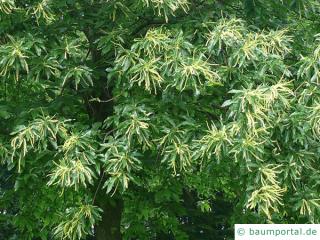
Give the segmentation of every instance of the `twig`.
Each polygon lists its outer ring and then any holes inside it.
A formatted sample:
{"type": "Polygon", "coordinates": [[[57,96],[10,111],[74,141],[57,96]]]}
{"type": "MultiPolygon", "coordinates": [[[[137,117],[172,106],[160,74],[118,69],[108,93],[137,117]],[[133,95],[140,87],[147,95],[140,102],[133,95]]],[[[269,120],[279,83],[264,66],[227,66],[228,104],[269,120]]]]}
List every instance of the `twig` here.
{"type": "Polygon", "coordinates": [[[105,174],[104,170],[103,173],[100,179],[99,183],[95,192],[94,197],[92,203],[94,205],[96,197],[101,185],[103,179],[105,174]]]}

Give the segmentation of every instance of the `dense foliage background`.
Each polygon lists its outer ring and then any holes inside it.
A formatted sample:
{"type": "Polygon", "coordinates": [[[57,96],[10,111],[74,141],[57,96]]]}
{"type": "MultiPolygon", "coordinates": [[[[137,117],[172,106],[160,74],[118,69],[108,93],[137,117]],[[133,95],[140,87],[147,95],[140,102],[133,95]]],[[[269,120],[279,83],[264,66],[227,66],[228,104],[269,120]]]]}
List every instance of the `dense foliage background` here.
{"type": "Polygon", "coordinates": [[[79,0],[0,0],[0,157],[2,166],[0,172],[0,239],[8,240],[85,239],[109,240],[130,239],[179,239],[233,239],[233,223],[320,223],[320,168],[319,162],[320,144],[320,3],[316,0],[79,0]]]}

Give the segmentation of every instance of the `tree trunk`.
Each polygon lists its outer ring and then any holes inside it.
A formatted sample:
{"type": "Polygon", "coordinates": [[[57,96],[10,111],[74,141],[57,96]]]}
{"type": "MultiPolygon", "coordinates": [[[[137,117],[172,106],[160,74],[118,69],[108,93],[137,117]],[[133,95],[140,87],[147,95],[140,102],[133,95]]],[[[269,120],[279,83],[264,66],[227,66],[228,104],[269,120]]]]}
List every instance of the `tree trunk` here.
{"type": "Polygon", "coordinates": [[[99,207],[103,210],[102,216],[102,220],[95,226],[95,230],[96,240],[121,240],[122,238],[120,229],[121,223],[121,218],[123,207],[123,203],[122,199],[115,199],[117,198],[111,199],[107,197],[103,199],[101,199],[98,203],[99,207]]]}

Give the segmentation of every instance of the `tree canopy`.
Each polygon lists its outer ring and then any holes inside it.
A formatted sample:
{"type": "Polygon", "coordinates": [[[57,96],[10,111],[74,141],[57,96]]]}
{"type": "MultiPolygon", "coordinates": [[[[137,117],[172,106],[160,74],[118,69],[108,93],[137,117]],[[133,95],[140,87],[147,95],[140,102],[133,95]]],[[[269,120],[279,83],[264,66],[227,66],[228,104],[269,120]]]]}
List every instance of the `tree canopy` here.
{"type": "Polygon", "coordinates": [[[320,223],[320,158],[320,3],[316,0],[59,0],[0,0],[0,239],[16,240],[83,239],[111,240],[176,239],[233,239],[233,224],[238,223],[320,223]]]}

